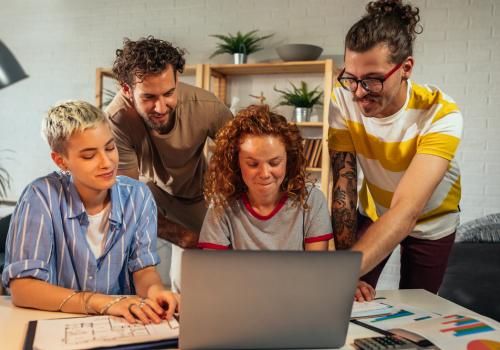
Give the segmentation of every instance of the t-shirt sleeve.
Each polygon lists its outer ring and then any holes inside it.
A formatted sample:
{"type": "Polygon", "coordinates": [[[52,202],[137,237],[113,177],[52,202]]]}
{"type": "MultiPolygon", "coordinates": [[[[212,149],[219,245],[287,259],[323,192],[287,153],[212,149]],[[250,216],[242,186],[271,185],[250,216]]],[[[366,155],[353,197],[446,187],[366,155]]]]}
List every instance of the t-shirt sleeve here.
{"type": "Polygon", "coordinates": [[[116,115],[112,117],[108,116],[109,123],[112,131],[119,155],[119,164],[118,166],[119,170],[135,169],[139,169],[136,150],[134,149],[133,142],[131,136],[131,132],[126,132],[125,125],[121,125],[120,120],[120,116],[116,115]]]}
{"type": "Polygon", "coordinates": [[[5,261],[5,265],[2,276],[2,282],[5,287],[8,287],[11,279],[29,277],[48,282],[51,280],[50,259],[54,253],[54,239],[52,223],[52,217],[49,200],[43,192],[32,183],[24,191],[13,213],[6,241],[5,261]]]}
{"type": "Polygon", "coordinates": [[[327,203],[325,197],[321,191],[314,186],[311,189],[307,202],[309,206],[309,210],[305,212],[305,243],[310,243],[329,240],[333,238],[333,233],[330,216],[329,216],[327,203]]]}
{"type": "Polygon", "coordinates": [[[329,122],[328,139],[329,151],[347,152],[354,152],[355,150],[351,135],[347,123],[346,114],[343,109],[342,106],[345,96],[339,93],[339,87],[335,86],[331,95],[331,102],[329,110],[329,122]]]}
{"type": "Polygon", "coordinates": [[[130,214],[135,216],[135,220],[137,220],[137,229],[133,240],[128,263],[128,268],[130,272],[134,272],[150,266],[155,266],[161,262],[157,253],[157,208],[151,193],[148,187],[142,183],[138,183],[138,187],[132,201],[128,204],[131,208],[130,214]]]}
{"type": "Polygon", "coordinates": [[[209,119],[208,132],[208,136],[214,140],[219,129],[223,127],[227,122],[233,118],[233,116],[231,112],[222,102],[218,101],[213,103],[213,109],[212,114],[209,119]]]}
{"type": "Polygon", "coordinates": [[[422,154],[429,154],[438,156],[450,160],[454,158],[461,139],[463,127],[463,118],[461,113],[457,110],[447,113],[446,112],[446,106],[441,107],[442,113],[437,112],[429,128],[427,128],[419,138],[417,148],[417,153],[422,154]]]}
{"type": "Polygon", "coordinates": [[[210,207],[207,212],[201,229],[198,247],[202,249],[230,249],[231,243],[229,230],[225,214],[221,213],[221,214],[216,213],[214,209],[210,207]]]}

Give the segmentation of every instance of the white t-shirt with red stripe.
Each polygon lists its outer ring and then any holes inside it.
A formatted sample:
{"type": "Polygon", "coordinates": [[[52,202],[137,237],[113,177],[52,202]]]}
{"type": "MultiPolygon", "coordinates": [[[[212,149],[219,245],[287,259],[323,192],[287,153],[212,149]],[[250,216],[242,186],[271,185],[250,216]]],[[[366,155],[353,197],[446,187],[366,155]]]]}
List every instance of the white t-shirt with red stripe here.
{"type": "Polygon", "coordinates": [[[209,208],[202,227],[198,247],[212,249],[270,250],[304,250],[304,243],[309,243],[328,240],[333,238],[331,222],[325,197],[320,190],[312,186],[307,202],[310,208],[305,211],[301,205],[291,200],[285,194],[281,199],[275,209],[267,216],[260,215],[253,210],[246,195],[224,210],[222,214],[217,214],[213,208],[209,208]]]}

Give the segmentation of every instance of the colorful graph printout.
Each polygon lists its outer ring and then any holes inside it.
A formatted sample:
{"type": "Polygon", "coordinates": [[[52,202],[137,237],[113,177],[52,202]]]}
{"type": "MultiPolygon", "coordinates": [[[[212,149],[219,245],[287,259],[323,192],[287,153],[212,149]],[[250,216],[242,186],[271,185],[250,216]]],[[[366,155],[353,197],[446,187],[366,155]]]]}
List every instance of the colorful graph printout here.
{"type": "Polygon", "coordinates": [[[467,335],[487,332],[491,332],[495,329],[485,323],[473,318],[464,316],[456,315],[451,315],[444,318],[450,320],[441,323],[447,327],[439,330],[444,333],[447,332],[452,332],[453,336],[459,337],[467,335]]]}

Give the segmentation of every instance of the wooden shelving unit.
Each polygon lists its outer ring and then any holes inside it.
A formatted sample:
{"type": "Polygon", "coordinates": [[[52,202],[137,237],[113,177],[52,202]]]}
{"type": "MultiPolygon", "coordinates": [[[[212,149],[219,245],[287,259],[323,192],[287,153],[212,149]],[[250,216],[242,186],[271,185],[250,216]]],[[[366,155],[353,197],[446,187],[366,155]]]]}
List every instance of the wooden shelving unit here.
{"type": "Polygon", "coordinates": [[[212,65],[206,64],[204,70],[203,87],[208,90],[212,91],[223,102],[227,103],[227,85],[229,76],[254,76],[276,74],[305,74],[318,73],[323,75],[323,89],[324,93],[323,108],[323,120],[320,122],[305,122],[295,124],[300,128],[306,127],[321,128],[322,150],[320,168],[308,168],[307,170],[311,172],[320,173],[321,177],[321,188],[327,199],[329,196],[329,189],[328,191],[330,162],[328,148],[328,119],[330,99],[330,93],[332,89],[333,78],[338,73],[338,69],[334,64],[332,59],[319,61],[279,62],[235,65],[231,64],[212,65]]]}

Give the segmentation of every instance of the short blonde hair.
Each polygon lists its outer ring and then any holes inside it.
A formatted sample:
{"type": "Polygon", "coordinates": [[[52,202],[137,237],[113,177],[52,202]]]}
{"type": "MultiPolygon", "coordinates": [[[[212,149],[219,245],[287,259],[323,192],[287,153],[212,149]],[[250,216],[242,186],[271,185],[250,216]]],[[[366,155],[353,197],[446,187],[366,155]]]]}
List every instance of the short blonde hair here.
{"type": "Polygon", "coordinates": [[[42,133],[52,150],[56,152],[65,154],[67,143],[70,137],[76,132],[80,132],[93,127],[100,123],[107,122],[106,117],[102,111],[88,102],[77,100],[71,100],[59,103],[49,109],[44,118],[42,124],[42,133]]]}

